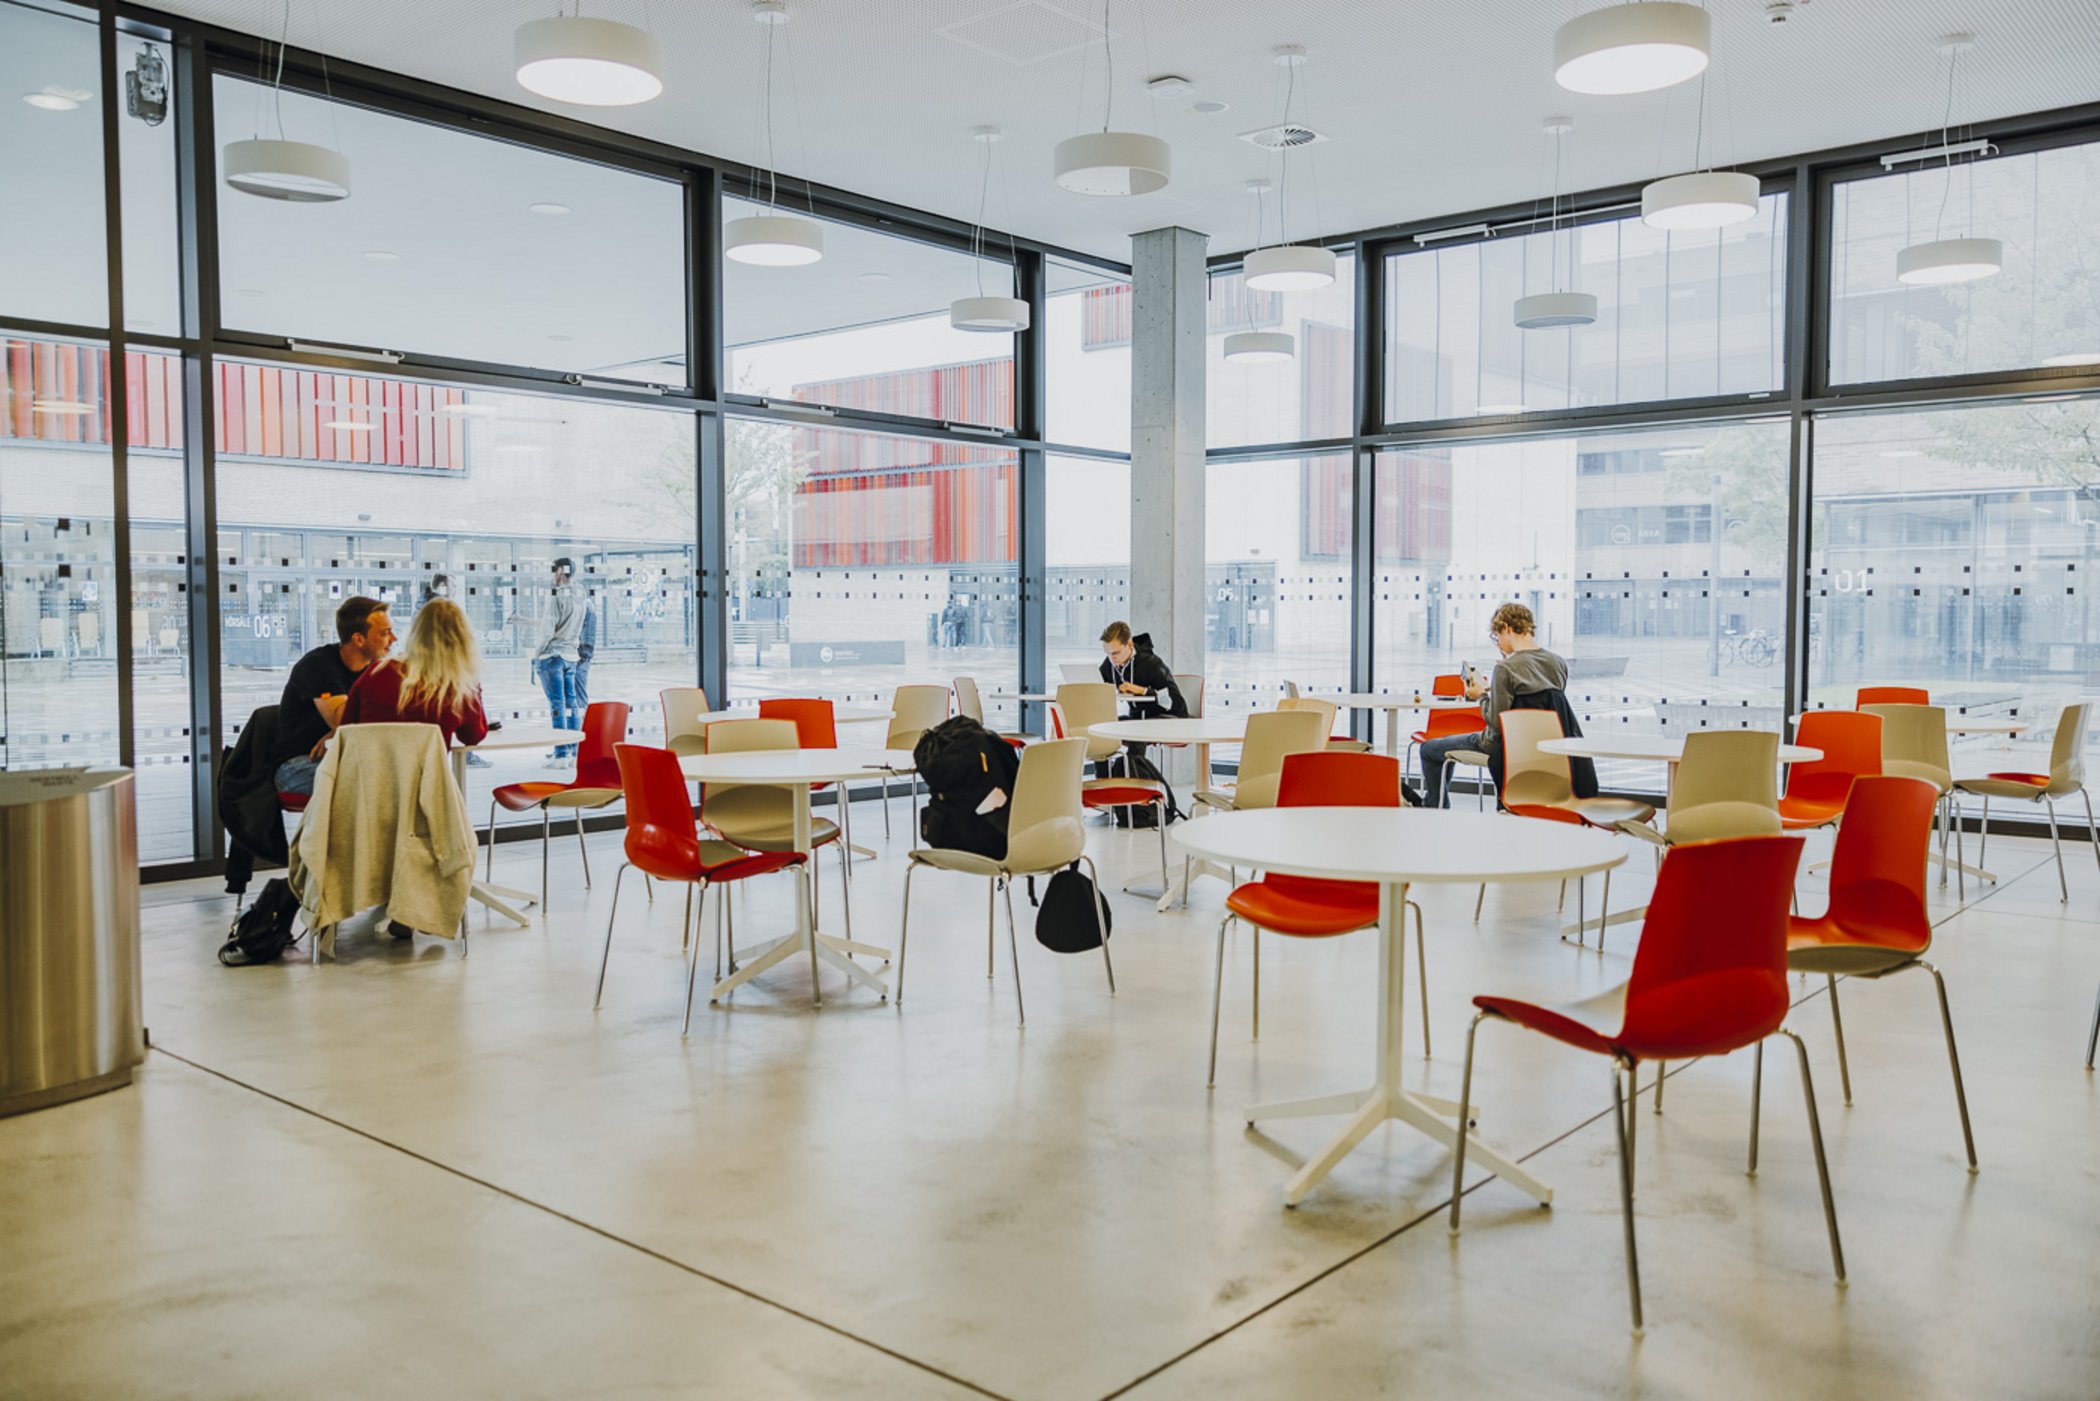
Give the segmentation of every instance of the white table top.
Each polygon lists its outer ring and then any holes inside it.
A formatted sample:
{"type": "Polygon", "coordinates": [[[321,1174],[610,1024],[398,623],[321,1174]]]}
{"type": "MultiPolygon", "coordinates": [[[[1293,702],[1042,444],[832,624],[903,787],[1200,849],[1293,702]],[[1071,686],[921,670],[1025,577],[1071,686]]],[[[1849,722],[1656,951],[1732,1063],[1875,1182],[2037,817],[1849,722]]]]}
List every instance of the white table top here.
{"type": "Polygon", "coordinates": [[[1322,694],[1311,697],[1330,702],[1344,708],[1365,710],[1410,711],[1455,708],[1477,708],[1478,702],[1466,700],[1462,697],[1420,697],[1366,693],[1322,694]]]}
{"type": "MultiPolygon", "coordinates": [[[[1945,730],[1950,736],[1962,734],[2016,736],[2031,728],[2030,722],[1979,718],[1973,719],[1956,715],[1948,715],[1945,730]]],[[[1798,725],[1804,719],[1804,715],[1794,715],[1791,720],[1798,725]]],[[[1810,713],[1850,713],[1841,711],[1810,713]]]]}
{"type": "Polygon", "coordinates": [[[1239,743],[1244,741],[1245,728],[1251,712],[1238,712],[1198,718],[1166,718],[1123,720],[1092,725],[1088,732],[1090,736],[1129,742],[1194,744],[1239,743]]]}
{"type": "Polygon", "coordinates": [[[871,778],[883,772],[904,773],[915,772],[911,751],[863,749],[795,749],[754,751],[682,757],[680,764],[687,779],[707,782],[793,785],[871,778]]]}
{"type": "MultiPolygon", "coordinates": [[[[1575,757],[1642,760],[1675,764],[1682,761],[1687,734],[1670,735],[1630,734],[1611,738],[1591,737],[1567,738],[1542,741],[1539,746],[1543,752],[1575,757]]],[[[1777,761],[1790,764],[1814,761],[1823,758],[1823,751],[1817,748],[1781,743],[1778,747],[1777,761]]]]}
{"type": "Polygon", "coordinates": [[[581,730],[556,729],[546,724],[511,723],[490,732],[482,741],[472,746],[456,746],[481,751],[516,749],[539,749],[562,745],[574,745],[580,743],[582,736],[581,730]]]}
{"type": "Polygon", "coordinates": [[[1215,814],[1172,826],[1169,834],[1189,853],[1223,864],[1286,874],[1366,881],[1451,884],[1574,878],[1618,866],[1627,859],[1627,846],[1610,834],[1565,824],[1488,813],[1359,808],[1276,808],[1215,814]]]}
{"type": "MultiPolygon", "coordinates": [[[[886,721],[892,718],[893,712],[887,708],[834,704],[833,721],[838,724],[886,721]]],[[[702,727],[719,721],[763,718],[756,707],[741,709],[710,711],[695,717],[694,723],[702,727]]]]}

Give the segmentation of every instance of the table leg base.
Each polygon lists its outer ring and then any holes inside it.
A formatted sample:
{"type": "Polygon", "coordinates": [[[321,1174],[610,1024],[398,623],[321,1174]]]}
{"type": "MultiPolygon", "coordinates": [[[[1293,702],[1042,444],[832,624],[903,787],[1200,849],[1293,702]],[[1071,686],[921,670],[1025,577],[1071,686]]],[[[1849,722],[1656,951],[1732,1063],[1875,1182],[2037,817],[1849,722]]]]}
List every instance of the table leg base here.
{"type": "Polygon", "coordinates": [[[1569,924],[1562,927],[1560,934],[1564,940],[1573,935],[1580,939],[1590,930],[1602,931],[1610,926],[1643,921],[1648,906],[1644,905],[1625,910],[1613,911],[1604,919],[1586,920],[1578,924],[1569,924]]]}
{"type": "MultiPolygon", "coordinates": [[[[1295,1207],[1375,1128],[1387,1120],[1401,1120],[1450,1150],[1455,1148],[1460,1130],[1452,1119],[1458,1107],[1451,1101],[1413,1094],[1396,1086],[1379,1085],[1363,1091],[1253,1106],[1244,1112],[1250,1126],[1258,1120],[1353,1113],[1346,1127],[1292,1177],[1285,1190],[1286,1206],[1295,1207]]],[[[1467,1155],[1545,1206],[1552,1202],[1551,1188],[1469,1132],[1467,1155]]]]}
{"type": "Polygon", "coordinates": [[[743,951],[741,967],[711,988],[710,1002],[717,1002],[730,991],[798,953],[813,951],[818,961],[875,990],[886,999],[889,990],[878,974],[847,957],[852,952],[889,961],[890,951],[876,946],[861,944],[819,933],[813,943],[804,935],[798,933],[783,936],[754,950],[743,951]]]}
{"type": "Polygon", "coordinates": [[[1181,875],[1172,875],[1165,890],[1158,896],[1156,911],[1164,914],[1177,899],[1186,909],[1189,890],[1195,880],[1207,874],[1229,883],[1233,880],[1233,873],[1227,868],[1203,858],[1196,858],[1188,864],[1186,881],[1181,875]]]}
{"type": "Polygon", "coordinates": [[[470,898],[482,904],[492,911],[514,922],[520,927],[529,928],[531,921],[510,904],[505,897],[522,900],[526,905],[536,903],[536,899],[505,887],[489,885],[476,880],[470,887],[470,898]]]}

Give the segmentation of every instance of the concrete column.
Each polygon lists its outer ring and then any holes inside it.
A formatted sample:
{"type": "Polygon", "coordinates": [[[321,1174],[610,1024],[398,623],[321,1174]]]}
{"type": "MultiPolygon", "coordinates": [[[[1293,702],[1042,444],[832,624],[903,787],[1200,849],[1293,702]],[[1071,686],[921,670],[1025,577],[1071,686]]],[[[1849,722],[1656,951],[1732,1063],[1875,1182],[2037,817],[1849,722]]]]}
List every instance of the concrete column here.
{"type": "Polygon", "coordinates": [[[1177,672],[1200,673],[1204,670],[1205,616],[1205,493],[1206,235],[1181,228],[1166,228],[1133,236],[1132,431],[1130,621],[1134,631],[1150,633],[1159,652],[1177,672]]]}

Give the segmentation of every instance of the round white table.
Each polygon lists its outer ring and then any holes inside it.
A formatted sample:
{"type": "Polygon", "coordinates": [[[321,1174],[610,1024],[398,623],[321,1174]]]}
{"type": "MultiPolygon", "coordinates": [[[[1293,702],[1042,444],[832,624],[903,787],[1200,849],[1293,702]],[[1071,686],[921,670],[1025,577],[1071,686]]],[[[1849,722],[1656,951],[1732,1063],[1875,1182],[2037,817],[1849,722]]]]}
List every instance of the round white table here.
{"type": "MultiPolygon", "coordinates": [[[[455,783],[464,799],[466,791],[466,763],[469,752],[550,748],[578,744],[581,738],[579,730],[559,729],[547,724],[506,724],[501,728],[493,730],[478,744],[471,746],[454,744],[448,752],[455,783]]],[[[512,902],[529,905],[537,903],[537,894],[525,890],[499,885],[477,878],[470,886],[469,897],[525,928],[531,924],[512,902]]],[[[487,835],[490,846],[494,844],[495,834],[492,828],[487,835]]],[[[482,863],[477,859],[475,865],[478,870],[482,863]]]]}
{"type": "Polygon", "coordinates": [[[1408,697],[1370,693],[1348,693],[1337,695],[1321,695],[1316,697],[1346,709],[1385,712],[1386,752],[1395,757],[1400,756],[1400,718],[1403,713],[1419,713],[1435,710],[1470,708],[1478,710],[1478,703],[1461,697],[1408,697]]]}
{"type": "MultiPolygon", "coordinates": [[[[807,858],[812,850],[812,785],[915,772],[913,755],[908,750],[794,749],[750,751],[684,757],[679,761],[686,779],[715,784],[728,783],[786,787],[793,798],[793,847],[807,858]]],[[[739,985],[801,951],[888,996],[886,986],[877,974],[846,956],[853,953],[889,960],[888,950],[823,934],[815,928],[807,882],[797,882],[797,930],[758,948],[735,971],[712,988],[709,1001],[716,1001],[739,985]]],[[[821,1003],[812,969],[813,1001],[821,1003]]]]}
{"type": "MultiPolygon", "coordinates": [[[[835,704],[833,708],[833,721],[838,724],[884,722],[892,718],[893,712],[888,708],[835,704]]],[[[702,727],[721,721],[763,718],[756,707],[705,712],[694,718],[693,723],[702,727]]]]}
{"type": "MultiPolygon", "coordinates": [[[[1949,735],[1981,735],[2016,736],[2031,728],[2030,722],[1980,718],[1951,715],[1946,720],[1945,732],[1949,735]]],[[[1792,722],[1798,725],[1804,719],[1804,715],[1791,716],[1792,722]]],[[[1842,711],[1809,713],[1850,713],[1842,711]]]]}
{"type": "MultiPolygon", "coordinates": [[[[1409,1092],[1402,1087],[1402,1021],[1405,1009],[1402,919],[1410,885],[1566,880],[1610,870],[1627,860],[1622,845],[1606,834],[1569,825],[1490,814],[1402,809],[1292,808],[1218,814],[1172,828],[1175,839],[1191,854],[1224,864],[1285,874],[1379,884],[1379,996],[1377,1046],[1370,1088],[1246,1108],[1246,1121],[1352,1113],[1350,1123],[1288,1182],[1285,1203],[1294,1206],[1381,1122],[1398,1118],[1446,1147],[1456,1147],[1455,1103],[1409,1092]]],[[[1548,1204],[1550,1188],[1469,1133],[1468,1155],[1478,1154],[1503,1178],[1548,1204]]]]}

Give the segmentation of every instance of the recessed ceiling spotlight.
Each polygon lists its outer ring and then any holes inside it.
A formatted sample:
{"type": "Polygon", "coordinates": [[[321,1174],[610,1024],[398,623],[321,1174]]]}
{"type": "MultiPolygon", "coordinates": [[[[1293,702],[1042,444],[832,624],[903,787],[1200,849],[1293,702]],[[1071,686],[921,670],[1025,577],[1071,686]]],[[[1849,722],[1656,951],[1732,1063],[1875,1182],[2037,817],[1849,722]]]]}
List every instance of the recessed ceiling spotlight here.
{"type": "Polygon", "coordinates": [[[402,257],[398,252],[382,249],[371,249],[363,252],[362,257],[368,261],[383,263],[399,262],[402,257]]]}
{"type": "Polygon", "coordinates": [[[23,101],[27,104],[43,110],[56,111],[68,111],[76,109],[93,95],[87,91],[66,88],[55,85],[48,85],[40,90],[24,94],[23,101]]]}
{"type": "Polygon", "coordinates": [[[569,205],[552,201],[533,202],[528,206],[529,212],[547,216],[556,216],[567,215],[572,211],[569,205]]]}
{"type": "Polygon", "coordinates": [[[1203,99],[1192,104],[1186,109],[1190,114],[1204,116],[1215,115],[1229,110],[1230,104],[1226,101],[1215,99],[1203,99]]]}
{"type": "Polygon", "coordinates": [[[884,283],[892,280],[892,275],[882,271],[867,271],[859,274],[859,279],[865,282],[876,283],[884,283]]]}

